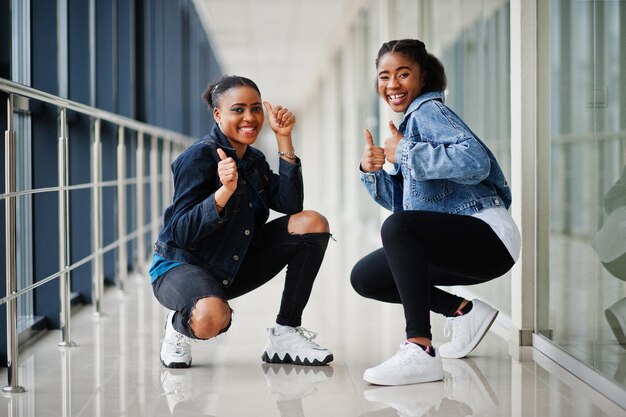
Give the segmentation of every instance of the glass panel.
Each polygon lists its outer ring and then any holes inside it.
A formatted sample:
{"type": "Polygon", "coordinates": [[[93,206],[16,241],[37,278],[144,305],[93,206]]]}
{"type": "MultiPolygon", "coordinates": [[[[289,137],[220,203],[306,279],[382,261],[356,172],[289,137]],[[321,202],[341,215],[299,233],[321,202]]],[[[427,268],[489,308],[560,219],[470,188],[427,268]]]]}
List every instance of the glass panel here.
{"type": "MultiPolygon", "coordinates": [[[[475,133],[486,143],[496,156],[506,176],[510,181],[510,81],[509,2],[489,0],[467,2],[456,0],[431,0],[426,9],[430,11],[424,17],[430,30],[425,35],[426,48],[441,60],[445,67],[448,80],[448,88],[446,92],[446,104],[461,116],[475,133]]],[[[510,297],[511,289],[509,272],[505,276],[477,286],[465,287],[472,295],[485,300],[510,317],[511,312],[510,297]]]]}
{"type": "MultiPolygon", "coordinates": [[[[626,16],[626,3],[617,1],[550,0],[550,120],[551,124],[550,231],[549,277],[539,277],[539,288],[549,288],[549,317],[538,317],[541,328],[537,330],[579,360],[622,385],[626,385],[626,249],[626,134],[626,92],[623,87],[626,76],[626,35],[620,27],[626,16]]],[[[545,103],[540,105],[539,111],[547,110],[545,103]]]]}

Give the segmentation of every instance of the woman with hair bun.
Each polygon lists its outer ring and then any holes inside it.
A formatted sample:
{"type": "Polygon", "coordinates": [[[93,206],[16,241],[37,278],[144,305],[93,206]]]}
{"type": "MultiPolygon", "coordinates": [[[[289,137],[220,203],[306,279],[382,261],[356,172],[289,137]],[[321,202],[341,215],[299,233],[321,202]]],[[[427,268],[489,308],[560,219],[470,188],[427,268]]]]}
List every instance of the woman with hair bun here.
{"type": "Polygon", "coordinates": [[[402,304],[406,323],[406,340],[392,357],[375,367],[366,370],[363,377],[369,383],[383,385],[400,385],[441,380],[443,376],[442,358],[463,358],[475,348],[494,321],[498,311],[481,300],[467,300],[444,291],[436,286],[471,285],[493,280],[509,271],[519,257],[521,241],[518,229],[508,211],[511,201],[510,188],[492,152],[444,102],[446,79],[444,67],[436,57],[426,51],[424,43],[418,40],[406,39],[387,42],[380,49],[376,60],[378,93],[393,111],[405,114],[398,128],[389,121],[390,136],[381,147],[376,145],[369,130],[365,130],[366,147],[360,165],[362,183],[376,202],[393,213],[384,222],[381,229],[382,247],[361,259],[351,271],[351,284],[360,295],[380,301],[402,304]],[[432,345],[430,310],[447,317],[446,329],[452,327],[452,339],[436,350],[432,345]],[[381,169],[386,161],[394,165],[391,173],[381,169]]]}
{"type": "Polygon", "coordinates": [[[225,76],[210,85],[202,95],[215,120],[211,133],[185,150],[172,164],[174,195],[172,204],[165,210],[163,226],[156,243],[150,274],[154,294],[161,304],[169,309],[160,356],[163,366],[170,368],[188,368],[192,361],[189,339],[209,339],[227,331],[231,322],[232,311],[227,301],[251,291],[266,283],[287,266],[284,289],[275,325],[267,330],[268,341],[261,360],[267,362],[307,365],[325,365],[333,360],[333,354],[313,341],[316,334],[301,327],[301,317],[325,253],[330,235],[328,221],[316,211],[303,211],[303,185],[301,163],[293,148],[292,133],[296,119],[289,109],[262,101],[259,89],[253,81],[239,76],[225,76]],[[279,161],[279,173],[272,172],[263,154],[253,146],[265,122],[264,106],[277,142],[279,161]],[[267,223],[270,209],[286,214],[267,223]]]}

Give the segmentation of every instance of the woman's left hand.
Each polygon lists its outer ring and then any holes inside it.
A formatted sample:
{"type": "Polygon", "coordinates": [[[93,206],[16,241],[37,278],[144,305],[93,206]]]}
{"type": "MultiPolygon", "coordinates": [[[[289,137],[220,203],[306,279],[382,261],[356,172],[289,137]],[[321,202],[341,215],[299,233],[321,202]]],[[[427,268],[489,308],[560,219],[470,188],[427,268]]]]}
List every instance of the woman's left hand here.
{"type": "Polygon", "coordinates": [[[296,121],[295,115],[286,108],[279,105],[280,106],[273,107],[268,101],[264,101],[264,105],[267,111],[270,125],[277,136],[290,137],[296,121]]]}
{"type": "Polygon", "coordinates": [[[398,143],[403,137],[402,133],[400,133],[393,122],[394,121],[389,121],[389,128],[391,132],[392,136],[386,139],[384,143],[384,152],[386,159],[389,163],[395,163],[395,155],[398,143]]]}

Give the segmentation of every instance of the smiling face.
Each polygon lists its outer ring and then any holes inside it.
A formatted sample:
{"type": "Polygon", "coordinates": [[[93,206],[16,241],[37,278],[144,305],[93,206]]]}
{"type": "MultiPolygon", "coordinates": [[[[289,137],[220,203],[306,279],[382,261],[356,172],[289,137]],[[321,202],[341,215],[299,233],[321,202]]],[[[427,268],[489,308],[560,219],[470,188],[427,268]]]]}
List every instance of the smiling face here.
{"type": "Polygon", "coordinates": [[[380,58],[377,69],[378,73],[377,80],[378,92],[391,108],[394,112],[405,112],[412,101],[422,93],[422,89],[425,84],[425,72],[421,71],[419,64],[413,61],[404,54],[393,52],[389,52],[380,58]]]}
{"type": "Polygon", "coordinates": [[[247,86],[240,86],[229,89],[221,95],[219,104],[213,111],[215,120],[219,125],[221,130],[228,139],[236,151],[238,156],[242,157],[248,145],[250,145],[254,143],[263,125],[264,119],[263,107],[259,93],[251,87],[247,86]]]}

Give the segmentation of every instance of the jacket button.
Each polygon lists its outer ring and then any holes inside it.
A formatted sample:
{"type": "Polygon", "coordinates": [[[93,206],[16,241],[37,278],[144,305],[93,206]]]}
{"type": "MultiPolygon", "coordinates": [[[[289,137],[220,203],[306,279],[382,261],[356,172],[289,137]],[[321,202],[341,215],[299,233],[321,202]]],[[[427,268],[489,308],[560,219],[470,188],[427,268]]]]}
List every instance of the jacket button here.
{"type": "Polygon", "coordinates": [[[248,229],[247,228],[244,232],[244,233],[246,236],[250,235],[250,230],[248,229]]]}
{"type": "Polygon", "coordinates": [[[231,258],[235,261],[238,261],[239,260],[239,256],[237,255],[235,255],[231,258]]]}
{"type": "Polygon", "coordinates": [[[229,281],[228,280],[223,280],[222,282],[224,286],[225,284],[225,286],[229,284],[229,281]]]}
{"type": "Polygon", "coordinates": [[[253,203],[251,202],[249,202],[248,205],[249,208],[252,208],[253,207],[253,203]]]}

